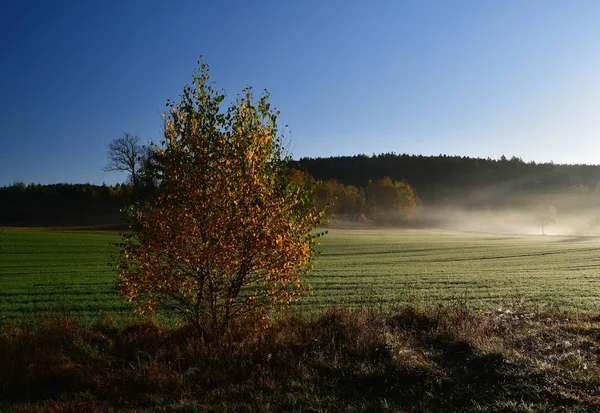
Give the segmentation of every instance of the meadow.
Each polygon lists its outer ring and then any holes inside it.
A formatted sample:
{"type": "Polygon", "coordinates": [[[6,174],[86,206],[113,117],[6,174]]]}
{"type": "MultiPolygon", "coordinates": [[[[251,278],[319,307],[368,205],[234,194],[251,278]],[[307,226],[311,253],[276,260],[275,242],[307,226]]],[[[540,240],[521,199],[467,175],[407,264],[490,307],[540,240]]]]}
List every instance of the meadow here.
{"type": "Polygon", "coordinates": [[[476,309],[487,309],[498,304],[512,304],[525,301],[531,303],[581,310],[597,308],[600,303],[600,286],[598,272],[600,265],[600,239],[594,236],[503,235],[432,230],[337,230],[333,229],[322,239],[321,256],[311,280],[315,295],[307,302],[313,306],[348,305],[379,303],[386,305],[402,304],[409,300],[443,305],[450,301],[463,300],[476,309]]]}
{"type": "Polygon", "coordinates": [[[22,229],[6,228],[3,233],[0,248],[0,316],[7,322],[32,321],[56,312],[66,312],[83,321],[94,321],[108,313],[117,319],[130,317],[132,307],[118,296],[115,289],[115,270],[108,264],[118,254],[118,248],[113,244],[119,240],[118,233],[113,231],[22,229]]]}
{"type": "MultiPolygon", "coordinates": [[[[485,310],[522,303],[550,306],[571,310],[594,310],[600,303],[600,285],[598,278],[600,263],[600,240],[592,236],[497,235],[429,230],[383,229],[328,229],[328,233],[321,239],[320,254],[314,270],[308,278],[312,291],[296,309],[309,313],[336,306],[353,307],[368,305],[391,307],[410,302],[443,305],[462,300],[472,309],[485,310]]],[[[92,322],[108,315],[117,321],[131,319],[131,305],[123,301],[115,291],[115,270],[109,264],[117,254],[118,232],[80,229],[59,230],[5,228],[0,253],[0,314],[4,322],[27,322],[54,313],[68,312],[81,321],[92,322]]]]}
{"type": "Polygon", "coordinates": [[[600,242],[595,237],[496,235],[429,230],[329,229],[320,246],[321,255],[309,280],[314,289],[291,314],[278,319],[263,331],[243,323],[235,324],[221,342],[200,336],[193,330],[133,318],[131,307],[115,293],[115,270],[108,264],[117,253],[118,234],[112,231],[25,229],[6,228],[0,249],[0,410],[14,413],[99,411],[178,412],[268,411],[273,412],[341,411],[358,412],[510,412],[599,411],[600,407],[600,318],[597,310],[600,297],[596,274],[600,258],[600,242]]]}

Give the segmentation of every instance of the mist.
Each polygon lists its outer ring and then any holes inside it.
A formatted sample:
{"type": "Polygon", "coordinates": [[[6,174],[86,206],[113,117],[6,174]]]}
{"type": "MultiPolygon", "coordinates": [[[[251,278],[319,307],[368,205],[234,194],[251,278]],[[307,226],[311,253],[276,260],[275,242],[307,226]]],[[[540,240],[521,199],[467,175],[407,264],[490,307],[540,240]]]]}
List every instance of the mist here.
{"type": "MultiPolygon", "coordinates": [[[[536,217],[535,213],[531,211],[512,209],[514,210],[491,211],[480,210],[478,211],[450,207],[446,208],[423,208],[420,220],[430,226],[442,229],[470,232],[513,234],[537,234],[542,235],[542,224],[536,217]]],[[[600,234],[600,227],[593,227],[589,224],[594,216],[590,213],[581,213],[577,214],[561,215],[556,217],[556,222],[544,226],[545,235],[595,235],[600,234]]]]}
{"type": "Polygon", "coordinates": [[[442,206],[423,206],[419,212],[418,221],[424,226],[459,231],[510,234],[553,235],[600,235],[600,196],[596,193],[581,193],[571,190],[543,194],[528,192],[502,192],[495,189],[488,191],[479,191],[463,198],[452,205],[442,206]],[[545,215],[546,219],[542,232],[542,219],[545,215]],[[547,213],[551,208],[552,216],[547,213]]]}

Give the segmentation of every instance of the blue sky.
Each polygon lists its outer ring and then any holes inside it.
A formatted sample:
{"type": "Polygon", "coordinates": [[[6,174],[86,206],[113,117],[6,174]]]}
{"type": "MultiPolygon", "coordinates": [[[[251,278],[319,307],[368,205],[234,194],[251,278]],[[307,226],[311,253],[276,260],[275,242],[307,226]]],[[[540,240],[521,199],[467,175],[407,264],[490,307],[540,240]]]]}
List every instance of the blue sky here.
{"type": "Polygon", "coordinates": [[[137,1],[39,1],[5,1],[0,18],[1,57],[0,74],[0,186],[16,181],[49,183],[66,182],[117,183],[126,177],[102,171],[109,142],[127,132],[141,136],[145,140],[160,140],[161,116],[167,99],[177,99],[201,55],[210,66],[212,79],[232,97],[251,84],[257,92],[268,88],[290,135],[293,157],[368,154],[387,152],[431,155],[444,154],[499,158],[503,154],[527,160],[600,164],[600,1],[507,0],[435,1],[195,1],[191,0],[137,1]]]}

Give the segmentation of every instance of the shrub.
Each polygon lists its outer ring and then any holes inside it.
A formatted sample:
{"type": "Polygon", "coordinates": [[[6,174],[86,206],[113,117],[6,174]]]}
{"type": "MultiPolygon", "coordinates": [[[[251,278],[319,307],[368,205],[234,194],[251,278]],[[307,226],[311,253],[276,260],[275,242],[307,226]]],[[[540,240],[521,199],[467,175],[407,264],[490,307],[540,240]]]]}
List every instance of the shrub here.
{"type": "Polygon", "coordinates": [[[271,108],[267,92],[256,101],[249,87],[223,112],[220,108],[225,96],[210,85],[207,65],[203,64],[194,75],[192,84],[185,87],[179,103],[168,102],[163,147],[158,149],[157,161],[161,176],[161,190],[151,202],[139,202],[129,209],[132,233],[124,238],[119,268],[120,291],[127,299],[138,303],[137,310],[143,313],[153,311],[160,306],[169,307],[204,333],[219,335],[226,331],[232,320],[259,317],[264,321],[271,311],[296,301],[304,288],[301,278],[311,267],[316,245],[312,231],[319,223],[323,214],[311,208],[310,185],[293,180],[285,171],[287,158],[276,124],[278,113],[271,108]]]}

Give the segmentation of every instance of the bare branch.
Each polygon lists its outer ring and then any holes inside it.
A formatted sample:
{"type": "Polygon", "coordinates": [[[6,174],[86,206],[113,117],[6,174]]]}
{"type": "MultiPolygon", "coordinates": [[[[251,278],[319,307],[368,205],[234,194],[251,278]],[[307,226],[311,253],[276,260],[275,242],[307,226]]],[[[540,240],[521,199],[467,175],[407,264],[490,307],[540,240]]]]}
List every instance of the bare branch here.
{"type": "Polygon", "coordinates": [[[104,171],[111,172],[128,172],[130,176],[134,188],[137,188],[139,183],[138,178],[140,166],[140,156],[142,153],[143,148],[139,143],[141,137],[125,133],[122,137],[114,139],[109,145],[108,156],[108,163],[103,169],[104,171]]]}

